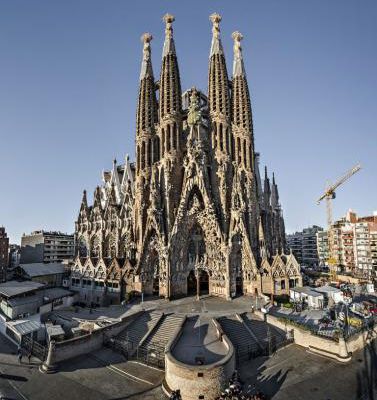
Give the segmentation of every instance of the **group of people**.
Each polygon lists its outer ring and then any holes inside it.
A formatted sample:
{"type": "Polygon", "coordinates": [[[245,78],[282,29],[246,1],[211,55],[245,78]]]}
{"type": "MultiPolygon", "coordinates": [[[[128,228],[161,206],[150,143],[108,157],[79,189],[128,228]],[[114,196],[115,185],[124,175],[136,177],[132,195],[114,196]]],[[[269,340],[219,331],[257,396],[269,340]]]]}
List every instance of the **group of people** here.
{"type": "MultiPolygon", "coordinates": [[[[260,391],[256,389],[255,384],[254,387],[249,385],[248,389],[245,393],[242,389],[242,384],[237,370],[235,370],[229,382],[228,386],[221,394],[216,400],[267,400],[267,397],[260,391]]],[[[169,400],[182,400],[181,394],[179,389],[171,392],[169,400]]]]}
{"type": "MultiPolygon", "coordinates": [[[[23,350],[21,346],[19,346],[17,351],[18,357],[19,364],[20,363],[22,363],[22,359],[24,354],[23,355],[23,350]]],[[[31,359],[32,355],[31,351],[29,351],[26,356],[27,356],[28,361],[29,365],[31,363],[31,359]]]]}
{"type": "Polygon", "coordinates": [[[173,390],[170,395],[169,400],[182,400],[181,393],[180,395],[180,391],[178,388],[177,390],[173,390]]]}
{"type": "Polygon", "coordinates": [[[228,386],[222,393],[217,400],[267,400],[267,398],[262,392],[258,390],[254,387],[249,386],[246,392],[243,391],[241,381],[237,369],[233,374],[229,382],[228,386]]]}

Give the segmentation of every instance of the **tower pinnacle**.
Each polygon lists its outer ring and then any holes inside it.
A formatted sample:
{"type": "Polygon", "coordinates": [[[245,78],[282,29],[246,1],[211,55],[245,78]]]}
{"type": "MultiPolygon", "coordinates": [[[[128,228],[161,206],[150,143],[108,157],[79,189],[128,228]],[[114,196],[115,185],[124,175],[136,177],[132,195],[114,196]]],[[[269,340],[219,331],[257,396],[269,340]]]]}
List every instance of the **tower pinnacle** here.
{"type": "Polygon", "coordinates": [[[216,13],[212,13],[209,18],[213,25],[212,30],[212,41],[211,46],[210,57],[214,55],[215,54],[221,54],[223,55],[224,53],[220,37],[220,25],[221,19],[222,19],[220,15],[216,13]]]}
{"type": "Polygon", "coordinates": [[[169,54],[170,53],[175,54],[175,49],[173,37],[173,29],[172,24],[175,20],[174,16],[168,13],[164,15],[163,20],[165,23],[165,38],[163,50],[163,57],[169,54]]]}
{"type": "Polygon", "coordinates": [[[151,48],[150,43],[153,38],[151,34],[149,33],[145,33],[141,36],[141,40],[143,44],[143,54],[141,70],[140,75],[140,80],[141,80],[147,76],[153,76],[152,68],[151,63],[151,48]]]}
{"type": "Polygon", "coordinates": [[[212,31],[214,36],[218,37],[220,32],[219,23],[221,22],[222,16],[217,13],[212,13],[209,18],[213,25],[212,31]]]}
{"type": "Polygon", "coordinates": [[[240,32],[236,31],[232,33],[232,37],[234,41],[233,51],[234,51],[233,72],[233,77],[245,75],[243,59],[242,54],[241,40],[243,39],[243,35],[240,32]]]}

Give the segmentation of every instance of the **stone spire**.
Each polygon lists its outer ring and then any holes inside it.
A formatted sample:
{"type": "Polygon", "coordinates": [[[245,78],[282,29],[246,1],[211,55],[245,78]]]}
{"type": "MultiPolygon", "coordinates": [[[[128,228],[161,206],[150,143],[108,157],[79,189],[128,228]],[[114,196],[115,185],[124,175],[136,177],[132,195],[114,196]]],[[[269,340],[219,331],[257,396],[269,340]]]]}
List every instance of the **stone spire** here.
{"type": "Polygon", "coordinates": [[[262,202],[263,195],[262,182],[260,174],[259,164],[260,158],[260,153],[255,153],[254,157],[255,161],[254,160],[255,166],[255,173],[257,188],[257,196],[260,202],[261,200],[262,202]]]}
{"type": "Polygon", "coordinates": [[[254,170],[254,149],[253,132],[252,115],[250,98],[242,54],[241,41],[243,37],[242,33],[235,31],[232,35],[234,42],[233,76],[232,81],[232,122],[234,127],[233,134],[235,136],[235,159],[238,165],[242,165],[246,169],[251,171],[254,170]]]}
{"type": "Polygon", "coordinates": [[[183,172],[181,167],[183,155],[182,151],[183,147],[182,138],[182,96],[179,70],[174,41],[172,23],[175,21],[174,16],[167,14],[162,18],[165,23],[165,38],[162,56],[162,64],[159,85],[159,115],[160,119],[159,130],[161,164],[164,175],[164,187],[162,187],[163,195],[165,203],[164,207],[167,217],[167,230],[169,230],[173,225],[182,187],[182,176],[183,172]]]}
{"type": "Polygon", "coordinates": [[[157,121],[157,103],[155,94],[155,90],[154,78],[151,60],[151,48],[150,43],[152,39],[152,35],[148,33],[144,33],[141,38],[143,45],[143,55],[141,67],[138,104],[137,111],[137,134],[150,133],[154,133],[154,125],[157,121]]]}
{"type": "Polygon", "coordinates": [[[151,60],[151,50],[150,43],[152,39],[152,35],[148,33],[144,33],[141,38],[143,45],[143,55],[140,76],[138,105],[137,109],[136,134],[136,180],[134,218],[140,228],[135,234],[136,241],[140,244],[143,239],[144,230],[146,222],[149,197],[149,186],[152,166],[159,158],[159,144],[158,137],[155,130],[155,124],[158,122],[156,93],[156,89],[151,60]]]}
{"type": "Polygon", "coordinates": [[[271,205],[273,209],[275,209],[279,207],[279,200],[278,187],[276,183],[275,182],[275,177],[273,172],[272,184],[271,195],[271,205]]]}
{"type": "Polygon", "coordinates": [[[87,198],[87,193],[85,189],[83,192],[82,202],[81,200],[81,205],[80,209],[82,210],[86,210],[88,209],[87,198]]]}
{"type": "Polygon", "coordinates": [[[215,12],[209,18],[212,23],[212,39],[209,60],[208,93],[208,102],[210,122],[210,133],[212,152],[215,166],[212,169],[212,186],[216,206],[221,216],[224,231],[228,233],[229,221],[229,211],[231,204],[232,176],[232,149],[230,97],[229,83],[224,53],[220,37],[220,26],[221,16],[215,12]]]}
{"type": "MultiPolygon", "coordinates": [[[[221,15],[215,13],[210,16],[210,19],[213,25],[212,30],[212,38],[209,63],[209,73],[208,94],[209,108],[212,118],[216,115],[225,122],[230,116],[230,103],[229,84],[225,58],[220,36],[220,30],[219,26],[221,19],[221,15]]],[[[223,147],[226,145],[223,142],[223,147]]]]}
{"type": "Polygon", "coordinates": [[[181,101],[181,88],[180,77],[174,41],[172,23],[175,21],[174,16],[167,14],[163,18],[166,25],[165,30],[165,38],[162,56],[162,64],[160,80],[160,100],[159,104],[160,108],[160,118],[162,119],[167,116],[171,115],[180,114],[182,106],[181,101]]]}
{"type": "Polygon", "coordinates": [[[264,192],[263,196],[266,209],[268,209],[270,205],[270,201],[271,193],[270,183],[267,172],[267,166],[265,166],[265,170],[264,185],[264,192]]]}

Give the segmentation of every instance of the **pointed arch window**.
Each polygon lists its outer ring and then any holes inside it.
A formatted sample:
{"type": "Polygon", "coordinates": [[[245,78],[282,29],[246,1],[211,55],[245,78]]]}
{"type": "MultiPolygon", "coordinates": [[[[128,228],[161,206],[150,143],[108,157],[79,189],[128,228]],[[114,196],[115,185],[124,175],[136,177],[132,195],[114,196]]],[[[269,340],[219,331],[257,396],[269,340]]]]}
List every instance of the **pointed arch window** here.
{"type": "Polygon", "coordinates": [[[170,125],[167,125],[167,144],[166,148],[167,152],[170,152],[171,146],[171,132],[170,125]]]}
{"type": "Polygon", "coordinates": [[[239,137],[237,137],[237,158],[238,164],[241,164],[241,142],[239,137]]]}
{"type": "Polygon", "coordinates": [[[165,130],[166,129],[162,128],[161,133],[162,136],[161,141],[161,157],[164,157],[165,149],[165,130]]]}
{"type": "Polygon", "coordinates": [[[148,140],[147,153],[147,165],[150,166],[151,166],[152,162],[152,146],[151,139],[148,140]]]}
{"type": "Polygon", "coordinates": [[[246,166],[247,160],[247,154],[246,156],[247,150],[247,146],[246,139],[244,140],[243,153],[243,162],[244,166],[246,166]]]}
{"type": "Polygon", "coordinates": [[[221,122],[219,125],[219,134],[220,146],[220,150],[223,151],[223,126],[221,122]]]}
{"type": "Polygon", "coordinates": [[[79,257],[87,258],[86,257],[88,256],[88,252],[86,240],[85,241],[84,237],[82,237],[79,239],[78,252],[79,257]]]}
{"type": "Polygon", "coordinates": [[[174,123],[172,129],[172,142],[173,140],[172,146],[174,150],[177,149],[177,134],[176,123],[174,123]]]}
{"type": "Polygon", "coordinates": [[[141,154],[142,154],[141,161],[141,169],[144,169],[145,167],[145,154],[146,148],[145,143],[143,140],[141,154]]]}
{"type": "Polygon", "coordinates": [[[158,162],[160,158],[160,140],[158,136],[156,136],[154,140],[154,149],[153,147],[154,162],[158,162]]]}

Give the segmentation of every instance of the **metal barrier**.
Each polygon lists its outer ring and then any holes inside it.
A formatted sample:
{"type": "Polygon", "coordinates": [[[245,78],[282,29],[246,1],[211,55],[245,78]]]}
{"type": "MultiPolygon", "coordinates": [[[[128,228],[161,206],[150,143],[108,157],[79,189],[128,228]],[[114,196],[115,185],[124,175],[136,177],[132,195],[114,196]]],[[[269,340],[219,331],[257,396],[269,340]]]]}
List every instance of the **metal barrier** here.
{"type": "Polygon", "coordinates": [[[22,337],[21,344],[21,348],[25,350],[27,354],[31,354],[36,357],[42,361],[45,361],[47,354],[48,350],[46,346],[43,345],[29,337],[25,335],[23,336],[22,337]]]}
{"type": "Polygon", "coordinates": [[[161,369],[165,369],[165,345],[156,343],[158,344],[150,344],[146,345],[138,346],[136,350],[133,354],[132,358],[136,358],[137,360],[141,362],[161,369]]]}
{"type": "Polygon", "coordinates": [[[134,343],[130,341],[125,340],[121,340],[114,338],[110,338],[106,340],[105,339],[104,345],[122,354],[126,359],[130,358],[135,349],[134,343]]]}
{"type": "Polygon", "coordinates": [[[281,336],[274,335],[270,335],[267,341],[263,344],[258,346],[254,344],[253,345],[235,346],[236,352],[236,360],[238,364],[240,364],[246,361],[262,356],[267,356],[271,355],[281,348],[289,344],[294,342],[292,333],[291,336],[282,340],[281,336]]]}

